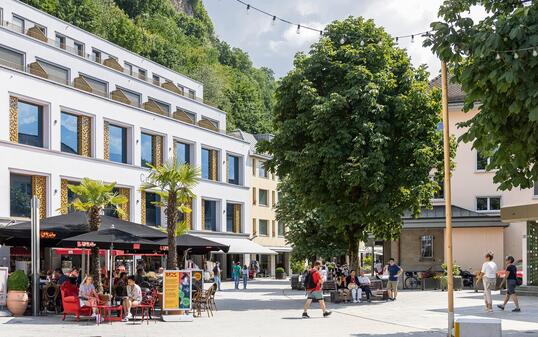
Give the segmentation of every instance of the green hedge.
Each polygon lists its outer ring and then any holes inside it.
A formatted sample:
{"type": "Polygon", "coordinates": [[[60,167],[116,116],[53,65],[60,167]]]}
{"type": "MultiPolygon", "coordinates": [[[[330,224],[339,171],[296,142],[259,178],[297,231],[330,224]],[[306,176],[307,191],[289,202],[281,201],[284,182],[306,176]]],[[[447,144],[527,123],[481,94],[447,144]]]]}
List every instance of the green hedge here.
{"type": "Polygon", "coordinates": [[[21,270],[17,270],[8,276],[7,284],[8,288],[8,291],[27,291],[27,290],[29,286],[29,280],[25,273],[21,270]]]}

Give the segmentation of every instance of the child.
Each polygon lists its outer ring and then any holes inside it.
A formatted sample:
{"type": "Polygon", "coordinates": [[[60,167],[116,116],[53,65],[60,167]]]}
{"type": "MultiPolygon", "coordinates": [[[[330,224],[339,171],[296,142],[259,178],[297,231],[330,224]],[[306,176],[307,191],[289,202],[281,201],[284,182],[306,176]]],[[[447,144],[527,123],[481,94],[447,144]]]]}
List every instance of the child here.
{"type": "Polygon", "coordinates": [[[249,271],[247,265],[244,265],[242,270],[243,286],[245,290],[247,288],[247,284],[249,276],[249,271]]]}

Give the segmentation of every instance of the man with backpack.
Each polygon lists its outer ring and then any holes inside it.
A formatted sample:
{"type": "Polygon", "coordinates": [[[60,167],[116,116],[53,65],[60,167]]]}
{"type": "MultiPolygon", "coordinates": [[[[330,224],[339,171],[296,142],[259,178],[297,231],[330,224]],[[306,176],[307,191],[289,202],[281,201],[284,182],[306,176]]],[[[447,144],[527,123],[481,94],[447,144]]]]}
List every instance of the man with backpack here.
{"type": "Polygon", "coordinates": [[[326,309],[326,307],[321,288],[323,283],[323,279],[320,272],[321,263],[320,261],[316,261],[313,266],[308,272],[305,277],[304,281],[304,285],[306,290],[307,295],[307,299],[304,305],[304,311],[301,318],[310,318],[307,311],[311,304],[313,300],[318,300],[323,313],[323,317],[327,317],[332,313],[326,309]]]}

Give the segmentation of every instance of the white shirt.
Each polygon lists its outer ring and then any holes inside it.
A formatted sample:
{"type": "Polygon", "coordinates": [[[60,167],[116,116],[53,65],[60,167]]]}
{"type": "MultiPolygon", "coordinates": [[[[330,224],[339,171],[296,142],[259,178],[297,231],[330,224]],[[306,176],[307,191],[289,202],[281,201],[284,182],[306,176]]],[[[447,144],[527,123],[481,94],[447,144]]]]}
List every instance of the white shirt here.
{"type": "Polygon", "coordinates": [[[323,269],[320,271],[321,275],[321,276],[324,282],[327,281],[327,270],[325,269],[323,269]]]}
{"type": "Polygon", "coordinates": [[[488,261],[483,264],[481,272],[485,274],[483,275],[488,278],[496,278],[496,274],[498,270],[498,268],[495,262],[491,261],[488,261]]]}
{"type": "Polygon", "coordinates": [[[370,279],[366,276],[359,276],[358,278],[360,286],[361,285],[369,285],[370,283],[370,279]]]}

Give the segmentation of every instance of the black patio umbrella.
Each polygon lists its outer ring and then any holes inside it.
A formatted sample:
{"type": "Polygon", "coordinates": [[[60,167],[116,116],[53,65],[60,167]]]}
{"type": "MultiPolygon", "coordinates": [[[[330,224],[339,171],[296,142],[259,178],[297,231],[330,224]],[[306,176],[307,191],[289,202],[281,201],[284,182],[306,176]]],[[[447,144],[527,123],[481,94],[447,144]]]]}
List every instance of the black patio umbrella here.
{"type": "MultiPolygon", "coordinates": [[[[213,251],[219,251],[221,250],[226,253],[229,249],[229,246],[213,241],[193,235],[185,234],[180,236],[176,237],[176,249],[183,252],[188,250],[192,254],[204,254],[213,251]]],[[[166,239],[155,241],[163,246],[168,246],[168,239],[166,239]]]]}
{"type": "MultiPolygon", "coordinates": [[[[40,228],[43,247],[55,247],[60,240],[74,236],[90,232],[87,216],[85,212],[73,212],[63,215],[54,216],[40,220],[40,228]]],[[[165,238],[166,234],[155,228],[145,225],[123,220],[113,217],[101,215],[101,229],[111,228],[113,224],[116,229],[122,230],[145,239],[158,239],[165,238]]],[[[31,223],[27,221],[4,227],[0,227],[0,242],[5,244],[14,245],[30,245],[31,223]]]]}

